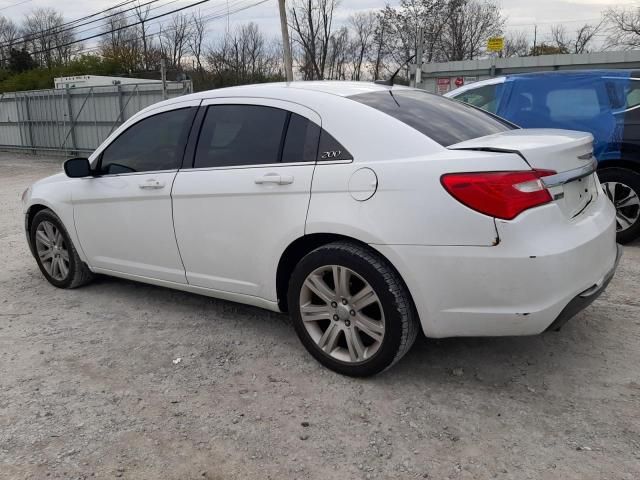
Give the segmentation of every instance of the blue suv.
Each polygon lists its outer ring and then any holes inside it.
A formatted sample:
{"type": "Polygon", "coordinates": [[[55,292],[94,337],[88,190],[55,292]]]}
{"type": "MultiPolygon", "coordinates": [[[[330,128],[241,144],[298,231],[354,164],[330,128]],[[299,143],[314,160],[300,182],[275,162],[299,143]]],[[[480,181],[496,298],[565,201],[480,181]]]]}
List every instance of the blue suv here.
{"type": "Polygon", "coordinates": [[[626,243],[640,236],[640,71],[622,70],[593,70],[589,71],[561,71],[501,76],[469,84],[447,93],[446,96],[465,102],[500,116],[524,128],[557,128],[592,132],[594,139],[594,151],[599,163],[599,176],[604,190],[617,208],[617,237],[619,242],[626,243]]]}

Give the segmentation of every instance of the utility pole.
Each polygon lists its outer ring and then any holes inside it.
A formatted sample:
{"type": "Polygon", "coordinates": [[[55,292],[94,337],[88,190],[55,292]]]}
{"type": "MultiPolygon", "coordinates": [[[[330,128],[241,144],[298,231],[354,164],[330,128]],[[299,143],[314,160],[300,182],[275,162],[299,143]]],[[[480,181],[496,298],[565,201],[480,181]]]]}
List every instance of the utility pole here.
{"type": "Polygon", "coordinates": [[[538,24],[534,25],[534,33],[533,48],[533,52],[532,52],[534,56],[537,55],[536,47],[537,39],[537,25],[538,24]]]}
{"type": "Polygon", "coordinates": [[[161,58],[160,63],[161,72],[162,88],[162,96],[163,100],[167,100],[166,76],[166,65],[165,58],[161,58]]]}
{"type": "Polygon", "coordinates": [[[415,74],[414,87],[418,87],[421,82],[421,72],[423,55],[424,33],[424,28],[420,27],[418,31],[418,40],[416,52],[416,69],[415,74]]]}
{"type": "Polygon", "coordinates": [[[283,47],[284,53],[284,62],[286,78],[287,82],[293,81],[292,62],[292,55],[290,42],[289,37],[287,20],[285,4],[285,0],[278,0],[279,5],[281,26],[283,47]]]}

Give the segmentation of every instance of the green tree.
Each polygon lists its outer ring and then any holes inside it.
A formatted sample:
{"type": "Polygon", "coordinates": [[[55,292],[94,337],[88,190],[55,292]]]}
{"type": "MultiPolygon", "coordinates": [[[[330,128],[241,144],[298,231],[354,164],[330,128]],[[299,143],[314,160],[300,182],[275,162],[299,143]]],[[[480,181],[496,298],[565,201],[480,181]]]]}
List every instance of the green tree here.
{"type": "Polygon", "coordinates": [[[12,48],[10,51],[8,64],[10,72],[15,73],[19,73],[36,68],[38,66],[27,50],[24,47],[20,50],[12,48]]]}

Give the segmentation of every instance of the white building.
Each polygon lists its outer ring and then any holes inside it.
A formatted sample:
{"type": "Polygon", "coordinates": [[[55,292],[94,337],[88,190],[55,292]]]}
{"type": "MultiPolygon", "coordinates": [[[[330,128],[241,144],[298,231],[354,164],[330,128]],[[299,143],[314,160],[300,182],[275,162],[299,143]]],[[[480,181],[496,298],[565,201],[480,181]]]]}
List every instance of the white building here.
{"type": "Polygon", "coordinates": [[[161,83],[161,80],[140,79],[136,78],[118,77],[91,75],[80,75],[76,76],[60,77],[54,78],[54,84],[56,89],[83,87],[102,86],[117,85],[149,83],[161,83]]]}
{"type": "MultiPolygon", "coordinates": [[[[421,83],[417,86],[433,93],[443,94],[463,85],[497,76],[522,73],[545,71],[569,70],[612,69],[640,69],[640,51],[634,50],[617,52],[613,51],[579,54],[566,54],[535,56],[503,58],[489,58],[441,63],[423,63],[422,68],[421,83]]],[[[412,74],[415,70],[415,65],[411,65],[412,74]]]]}

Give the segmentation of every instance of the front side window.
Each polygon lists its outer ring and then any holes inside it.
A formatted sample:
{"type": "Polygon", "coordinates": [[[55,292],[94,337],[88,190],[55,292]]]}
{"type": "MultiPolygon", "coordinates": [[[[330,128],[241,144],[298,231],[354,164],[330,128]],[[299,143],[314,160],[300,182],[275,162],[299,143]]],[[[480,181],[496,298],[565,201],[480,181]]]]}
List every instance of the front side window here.
{"type": "Polygon", "coordinates": [[[510,130],[515,128],[507,122],[500,119],[478,109],[460,102],[425,92],[414,90],[395,90],[393,91],[380,91],[354,95],[349,98],[381,111],[414,128],[441,145],[446,147],[467,140],[510,130]]]}
{"type": "Polygon", "coordinates": [[[102,153],[100,163],[100,171],[104,174],[115,174],[178,169],[180,167],[188,135],[197,106],[164,112],[148,117],[133,125],[114,140],[102,153]]]}

